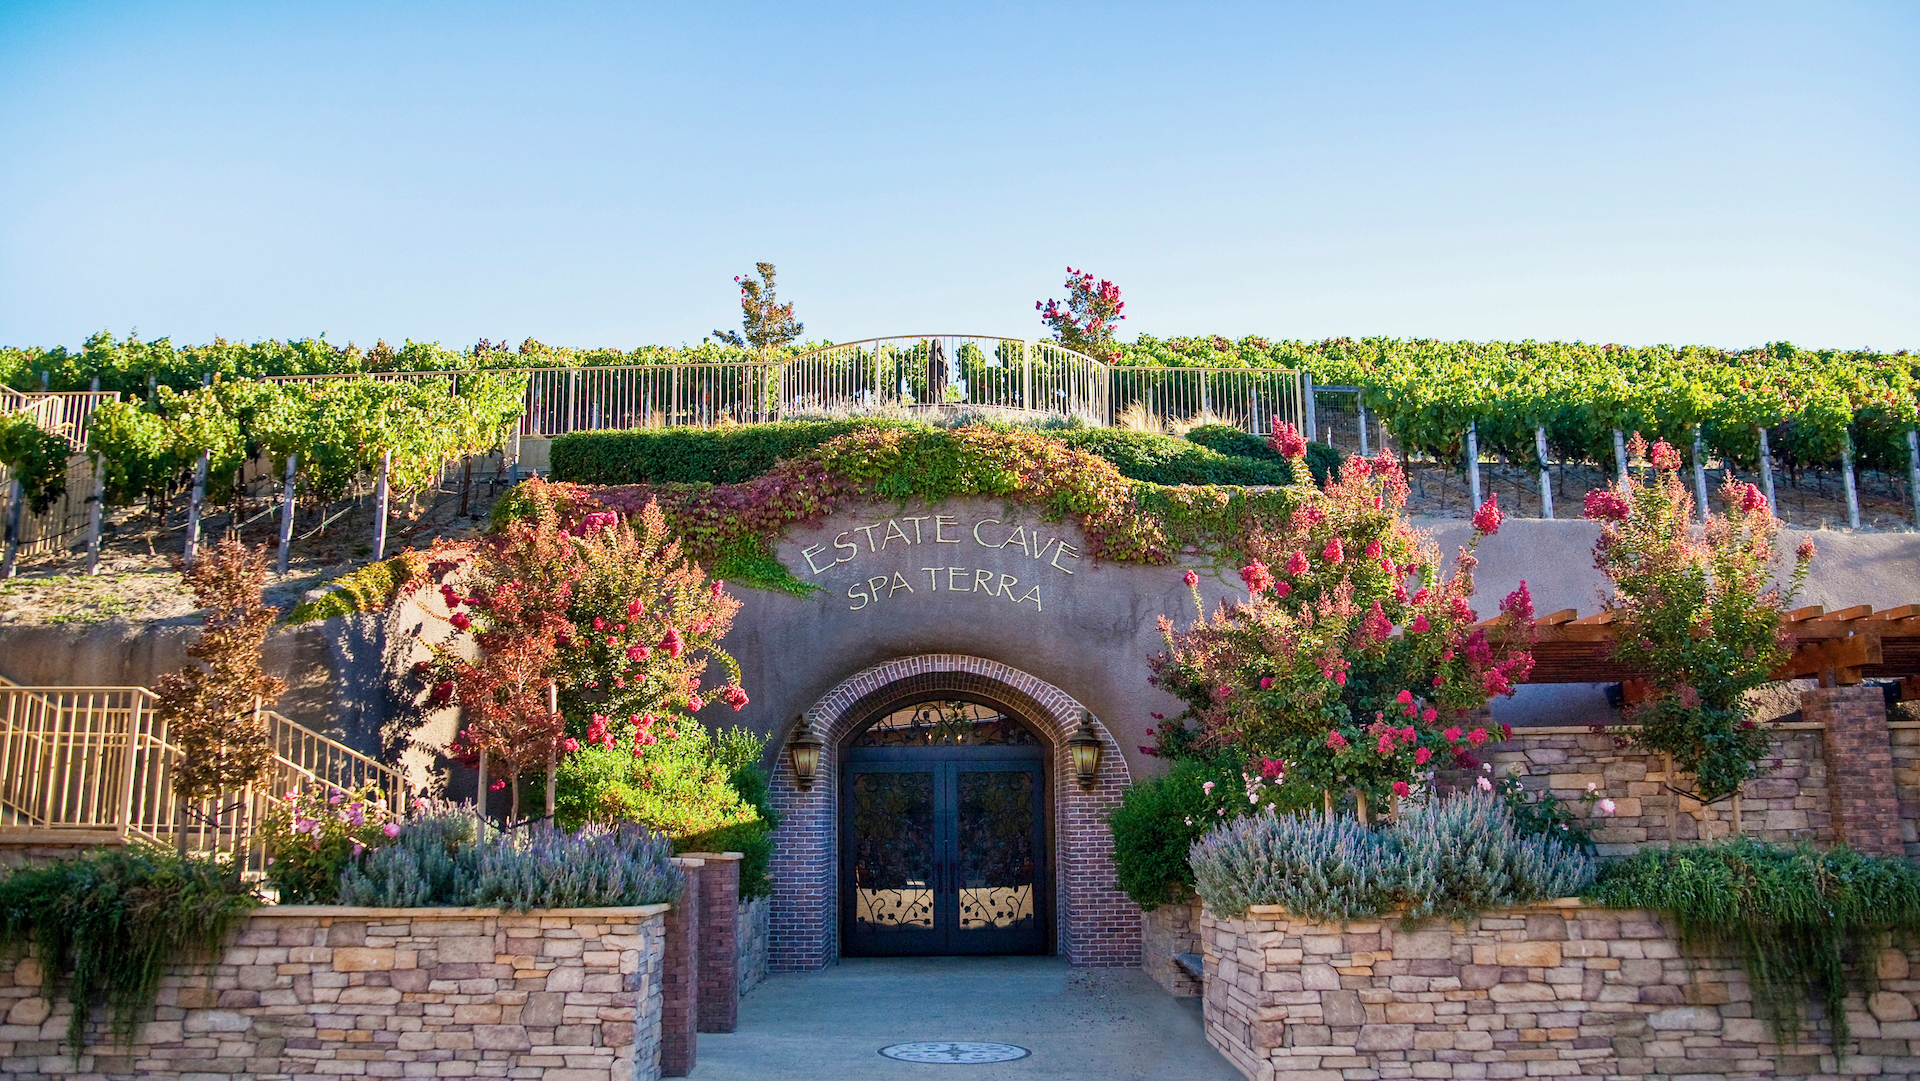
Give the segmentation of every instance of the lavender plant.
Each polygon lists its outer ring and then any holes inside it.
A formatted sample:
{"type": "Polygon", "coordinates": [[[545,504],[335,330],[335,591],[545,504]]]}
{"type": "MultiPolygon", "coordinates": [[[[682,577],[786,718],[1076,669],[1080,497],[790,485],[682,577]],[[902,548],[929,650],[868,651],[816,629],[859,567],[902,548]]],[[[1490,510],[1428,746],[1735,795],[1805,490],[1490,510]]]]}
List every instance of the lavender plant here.
{"type": "Polygon", "coordinates": [[[1379,830],[1321,812],[1290,816],[1271,810],[1220,826],[1198,841],[1189,853],[1197,890],[1210,909],[1221,915],[1239,915],[1252,905],[1278,905],[1297,915],[1316,920],[1366,919],[1397,909],[1413,920],[1435,916],[1464,920],[1481,911],[1577,894],[1593,882],[1596,864],[1580,847],[1557,838],[1520,833],[1502,799],[1488,792],[1474,791],[1448,798],[1379,830]]]}

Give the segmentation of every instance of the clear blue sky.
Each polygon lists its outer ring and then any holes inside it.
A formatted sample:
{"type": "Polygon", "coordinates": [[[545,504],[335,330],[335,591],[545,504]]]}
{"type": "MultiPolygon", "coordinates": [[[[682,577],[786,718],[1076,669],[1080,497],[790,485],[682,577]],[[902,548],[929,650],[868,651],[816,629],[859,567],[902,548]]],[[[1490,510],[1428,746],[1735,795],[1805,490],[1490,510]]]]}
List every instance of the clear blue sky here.
{"type": "Polygon", "coordinates": [[[469,343],[482,336],[586,346],[692,341],[738,318],[730,277],[768,259],[813,338],[934,331],[1039,335],[1034,300],[1058,294],[1067,263],[1118,281],[1129,303],[1124,332],[1516,338],[1920,348],[1920,3],[918,5],[914,4],[16,3],[0,0],[0,344],[74,344],[101,327],[184,341],[306,336],[469,343]]]}

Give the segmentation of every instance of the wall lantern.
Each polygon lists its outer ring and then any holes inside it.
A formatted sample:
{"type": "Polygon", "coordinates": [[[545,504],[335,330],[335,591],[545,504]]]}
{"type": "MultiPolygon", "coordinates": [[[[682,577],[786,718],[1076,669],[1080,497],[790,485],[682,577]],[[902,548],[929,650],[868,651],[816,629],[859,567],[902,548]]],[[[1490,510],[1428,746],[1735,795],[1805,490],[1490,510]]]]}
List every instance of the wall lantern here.
{"type": "Polygon", "coordinates": [[[1094,725],[1094,717],[1090,712],[1086,712],[1080,725],[1067,742],[1077,779],[1083,790],[1091,790],[1096,782],[1102,753],[1102,741],[1094,725]]]}
{"type": "Polygon", "coordinates": [[[817,774],[822,742],[815,734],[811,725],[804,716],[796,717],[797,727],[789,743],[791,759],[798,787],[803,791],[810,790],[817,774]]]}

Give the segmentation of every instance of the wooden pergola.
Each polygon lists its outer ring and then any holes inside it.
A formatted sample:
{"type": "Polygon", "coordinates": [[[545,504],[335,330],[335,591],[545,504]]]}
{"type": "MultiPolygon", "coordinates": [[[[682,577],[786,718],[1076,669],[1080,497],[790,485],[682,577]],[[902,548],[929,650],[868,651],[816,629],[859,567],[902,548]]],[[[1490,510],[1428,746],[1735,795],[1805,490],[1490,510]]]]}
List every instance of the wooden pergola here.
{"type": "MultiPolygon", "coordinates": [[[[1872,605],[1861,605],[1830,612],[1816,605],[1787,612],[1787,629],[1793,640],[1791,658],[1773,674],[1776,679],[1815,678],[1824,686],[1852,686],[1868,679],[1902,679],[1902,698],[1920,697],[1920,603],[1875,611],[1872,605]]],[[[1616,628],[1612,611],[1581,617],[1576,609],[1563,609],[1535,620],[1534,668],[1526,683],[1623,683],[1629,701],[1638,701],[1645,693],[1638,672],[1619,663],[1613,656],[1616,628]]]]}

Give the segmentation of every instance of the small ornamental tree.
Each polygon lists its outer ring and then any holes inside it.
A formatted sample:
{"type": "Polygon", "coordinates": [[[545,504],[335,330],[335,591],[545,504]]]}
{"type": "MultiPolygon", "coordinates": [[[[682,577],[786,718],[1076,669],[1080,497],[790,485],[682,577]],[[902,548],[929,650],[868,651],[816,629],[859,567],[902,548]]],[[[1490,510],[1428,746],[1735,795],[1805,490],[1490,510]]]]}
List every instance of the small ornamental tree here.
{"type": "Polygon", "coordinates": [[[168,738],[183,752],[171,775],[184,814],[186,803],[265,778],[272,754],[260,711],[277,700],[287,684],[265,673],[262,663],[263,641],[279,610],[265,603],[261,590],[267,574],[265,554],[228,538],[213,545],[184,575],[198,603],[207,608],[199,637],[185,651],[195,662],[157,680],[157,713],[167,726],[168,738]]]}
{"type": "MultiPolygon", "coordinates": [[[[570,530],[561,524],[557,500],[545,486],[535,486],[532,512],[516,519],[472,555],[468,594],[446,580],[439,588],[456,632],[474,635],[480,658],[472,662],[443,647],[427,673],[435,678],[431,699],[459,702],[468,720],[449,752],[466,762],[483,754],[502,765],[502,778],[513,790],[513,814],[518,817],[518,775],[588,748],[629,749],[634,756],[676,732],[676,720],[720,702],[737,711],[748,703],[737,663],[718,646],[740,604],[681,555],[658,506],[649,502],[631,523],[611,511],[590,512],[570,530]],[[716,659],[725,670],[722,683],[702,687],[709,664],[716,659]]],[[[435,562],[445,572],[465,560],[435,562]]]]}
{"type": "Polygon", "coordinates": [[[1738,791],[1767,752],[1772,736],[1755,722],[1748,693],[1769,681],[1788,656],[1784,614],[1804,583],[1815,549],[1810,538],[1799,546],[1794,567],[1783,586],[1772,579],[1780,523],[1757,487],[1729,478],[1722,490],[1725,512],[1710,512],[1704,524],[1695,524],[1696,504],[1681,476],[1683,456],[1662,440],[1649,448],[1637,433],[1630,452],[1648,463],[1620,489],[1595,489],[1585,497],[1585,516],[1601,524],[1594,562],[1614,586],[1605,608],[1616,615],[1618,660],[1643,673],[1652,697],[1628,710],[1627,720],[1638,727],[1629,738],[1646,748],[1671,754],[1676,768],[1695,776],[1698,798],[1709,802],[1738,791]]]}
{"type": "MultiPolygon", "coordinates": [[[[1249,781],[1249,803],[1294,803],[1276,791],[1283,785],[1305,787],[1314,802],[1331,808],[1352,791],[1360,817],[1423,784],[1442,765],[1473,764],[1472,750],[1491,738],[1485,727],[1468,723],[1467,715],[1497,695],[1509,695],[1531,670],[1532,603],[1524,582],[1500,604],[1500,618],[1483,626],[1471,604],[1475,559],[1470,545],[1461,549],[1450,576],[1441,574],[1438,548],[1403,518],[1408,486],[1391,457],[1349,460],[1341,478],[1322,489],[1296,484],[1297,503],[1281,528],[1246,538],[1250,561],[1241,571],[1248,600],[1224,604],[1183,631],[1161,618],[1167,650],[1153,661],[1154,680],[1188,706],[1183,720],[1198,726],[1187,738],[1199,748],[1227,748],[1241,755],[1249,781]],[[1267,800],[1253,798],[1256,778],[1273,790],[1267,800]]],[[[1289,424],[1275,424],[1274,448],[1291,461],[1304,457],[1305,441],[1289,424]]],[[[1491,498],[1474,515],[1474,541],[1498,531],[1502,516],[1491,498]]],[[[1197,611],[1201,608],[1196,575],[1188,573],[1197,611]]]]}
{"type": "Polygon", "coordinates": [[[1117,324],[1125,318],[1123,312],[1125,305],[1118,286],[1106,279],[1096,282],[1092,274],[1068,267],[1065,281],[1068,297],[1065,303],[1051,299],[1035,303],[1035,309],[1042,313],[1042,320],[1053,332],[1055,339],[1068,348],[1102,361],[1111,361],[1119,358],[1121,350],[1114,339],[1117,324]]]}
{"type": "Polygon", "coordinates": [[[765,262],[759,262],[755,264],[761,280],[757,281],[747,276],[736,276],[733,280],[739,286],[744,336],[739,332],[716,330],[712,333],[719,341],[737,347],[749,347],[762,351],[775,350],[785,346],[801,335],[804,325],[794,319],[794,304],[778,304],[775,291],[775,265],[765,262]]]}

